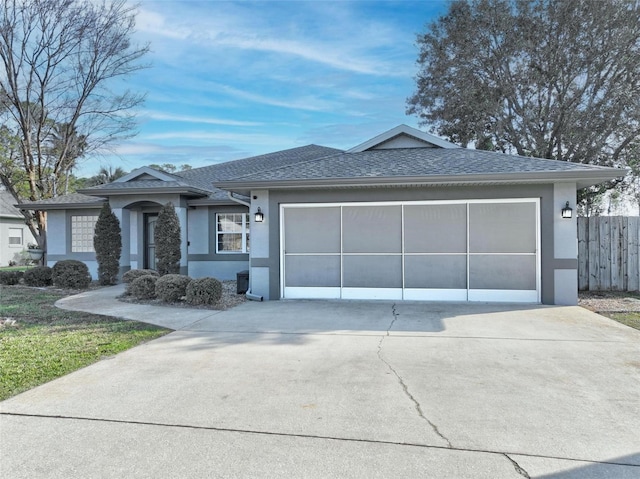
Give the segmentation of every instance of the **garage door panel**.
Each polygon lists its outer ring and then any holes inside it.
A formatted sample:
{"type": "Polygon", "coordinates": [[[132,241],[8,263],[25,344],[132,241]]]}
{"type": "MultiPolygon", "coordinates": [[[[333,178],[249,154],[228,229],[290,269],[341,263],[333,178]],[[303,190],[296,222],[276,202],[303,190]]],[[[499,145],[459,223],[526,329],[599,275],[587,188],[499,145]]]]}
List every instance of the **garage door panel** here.
{"type": "Polygon", "coordinates": [[[536,249],[536,204],[531,202],[520,203],[470,203],[469,208],[469,252],[474,253],[534,253],[536,249]]]}
{"type": "Polygon", "coordinates": [[[340,255],[305,255],[301,256],[293,255],[286,255],[285,262],[286,279],[285,284],[286,287],[340,287],[340,255]]]}
{"type": "Polygon", "coordinates": [[[314,205],[283,205],[281,217],[282,237],[282,295],[288,298],[328,298],[539,302],[540,296],[538,201],[534,199],[513,200],[462,200],[425,202],[361,203],[314,205]]]}
{"type": "Polygon", "coordinates": [[[536,290],[536,259],[535,255],[471,255],[469,258],[469,289],[517,290],[536,290]]]}
{"type": "Polygon", "coordinates": [[[402,249],[402,215],[400,206],[345,206],[342,213],[343,217],[342,225],[343,231],[343,252],[348,253],[400,253],[402,249]]]}
{"type": "Polygon", "coordinates": [[[287,208],[284,213],[285,229],[285,253],[340,253],[340,207],[314,208],[287,208]]]}
{"type": "Polygon", "coordinates": [[[466,212],[466,204],[442,205],[408,205],[404,207],[404,248],[406,253],[465,253],[467,249],[466,232],[467,227],[466,212]]]}
{"type": "Polygon", "coordinates": [[[405,276],[405,288],[466,289],[467,288],[466,279],[467,272],[466,265],[466,255],[407,255],[405,258],[404,272],[405,276]]]}
{"type": "Polygon", "coordinates": [[[400,255],[395,255],[391,256],[385,255],[345,255],[343,258],[343,287],[370,288],[402,288],[402,259],[400,255]]]}

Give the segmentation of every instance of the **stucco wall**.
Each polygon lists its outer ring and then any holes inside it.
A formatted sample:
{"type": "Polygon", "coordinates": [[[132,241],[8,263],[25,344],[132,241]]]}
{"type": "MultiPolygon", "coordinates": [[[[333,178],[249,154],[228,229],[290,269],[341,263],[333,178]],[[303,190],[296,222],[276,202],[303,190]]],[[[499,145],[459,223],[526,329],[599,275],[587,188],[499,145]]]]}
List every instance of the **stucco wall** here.
{"type": "Polygon", "coordinates": [[[47,216],[47,265],[52,266],[58,261],[66,259],[75,259],[84,262],[88,267],[93,279],[97,279],[97,263],[95,260],[95,252],[71,252],[71,217],[75,215],[89,215],[98,216],[100,213],[100,209],[73,209],[71,210],[64,210],[48,211],[47,216]]]}
{"type": "MultiPolygon", "coordinates": [[[[238,272],[249,269],[249,255],[240,253],[216,253],[216,213],[245,213],[249,210],[242,205],[200,206],[188,209],[188,275],[194,278],[210,276],[222,280],[235,280],[238,272]]],[[[255,243],[253,234],[251,230],[251,249],[255,243]]]]}
{"type": "Polygon", "coordinates": [[[0,266],[7,266],[11,260],[18,263],[24,259],[22,252],[26,250],[29,243],[35,243],[35,240],[29,229],[21,218],[16,218],[0,217],[0,266]],[[9,230],[13,228],[22,230],[22,245],[9,245],[9,230]]]}
{"type": "MultiPolygon", "coordinates": [[[[556,258],[553,246],[572,235],[575,242],[575,226],[571,227],[571,223],[557,223],[561,211],[555,204],[570,193],[573,186],[573,195],[575,199],[575,185],[568,185],[554,196],[554,185],[521,185],[474,187],[452,187],[356,189],[330,190],[271,190],[268,195],[265,223],[251,225],[253,235],[263,234],[267,230],[269,237],[269,252],[267,257],[255,257],[252,250],[251,268],[266,268],[269,274],[261,276],[269,281],[253,279],[251,283],[252,292],[268,299],[280,299],[280,230],[279,205],[285,203],[318,203],[341,202],[443,200],[514,198],[540,198],[541,296],[542,303],[554,305],[556,294],[567,294],[555,289],[556,269],[568,269],[577,267],[577,256],[556,258]],[[563,239],[558,241],[553,234],[556,228],[563,239]]],[[[266,192],[251,192],[260,198],[266,192]]],[[[562,250],[563,255],[570,256],[569,250],[562,250]]]]}

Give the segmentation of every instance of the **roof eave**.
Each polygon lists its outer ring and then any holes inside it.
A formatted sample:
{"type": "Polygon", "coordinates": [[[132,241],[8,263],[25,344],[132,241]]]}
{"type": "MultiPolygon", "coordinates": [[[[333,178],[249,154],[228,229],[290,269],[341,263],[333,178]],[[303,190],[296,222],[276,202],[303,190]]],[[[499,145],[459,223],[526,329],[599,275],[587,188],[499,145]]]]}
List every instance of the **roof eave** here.
{"type": "Polygon", "coordinates": [[[234,202],[227,199],[223,199],[217,200],[218,199],[201,198],[203,199],[188,200],[187,203],[188,206],[236,206],[239,204],[236,202],[234,202]]]}
{"type": "Polygon", "coordinates": [[[102,208],[102,206],[107,200],[103,198],[102,200],[93,202],[86,203],[66,203],[46,204],[28,203],[24,203],[19,205],[20,210],[46,211],[51,210],[83,209],[97,209],[102,208]]]}
{"type": "Polygon", "coordinates": [[[253,189],[280,189],[338,187],[381,187],[411,185],[433,186],[450,185],[510,184],[576,182],[578,188],[582,188],[625,176],[628,171],[612,168],[603,168],[598,170],[578,171],[560,171],[521,173],[449,175],[386,177],[334,178],[279,180],[235,181],[215,182],[214,186],[224,190],[247,194],[253,189]]]}
{"type": "Polygon", "coordinates": [[[79,193],[91,196],[98,196],[100,197],[147,194],[180,194],[205,197],[210,195],[213,192],[202,190],[197,188],[181,187],[158,187],[156,188],[133,188],[111,189],[99,189],[101,190],[86,189],[78,190],[79,193]]]}

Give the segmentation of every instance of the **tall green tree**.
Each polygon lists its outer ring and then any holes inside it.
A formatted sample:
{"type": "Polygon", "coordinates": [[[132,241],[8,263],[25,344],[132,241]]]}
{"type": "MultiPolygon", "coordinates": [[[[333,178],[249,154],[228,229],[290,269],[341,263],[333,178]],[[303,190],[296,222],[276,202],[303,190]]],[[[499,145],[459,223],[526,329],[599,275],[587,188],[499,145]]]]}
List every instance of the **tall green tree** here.
{"type": "MultiPolygon", "coordinates": [[[[25,174],[28,194],[22,199],[20,187],[13,187],[12,179],[2,176],[3,183],[8,183],[17,199],[39,200],[64,193],[64,188],[60,188],[80,157],[99,150],[114,141],[134,135],[133,109],[142,102],[143,96],[113,85],[114,80],[120,79],[144,67],[139,61],[148,51],[148,46],[137,46],[132,41],[136,11],[124,0],[96,2],[81,0],[6,0],[0,4],[0,61],[3,71],[0,75],[0,120],[19,140],[18,163],[25,174]]],[[[41,246],[46,244],[44,212],[27,213],[27,221],[41,246]]]]}
{"type": "MultiPolygon", "coordinates": [[[[522,155],[607,166],[626,166],[630,161],[631,144],[638,141],[640,133],[640,3],[634,0],[453,0],[446,14],[426,27],[426,32],[418,36],[417,44],[420,49],[415,93],[407,101],[407,113],[415,115],[434,131],[460,144],[522,155]]],[[[603,189],[590,190],[590,195],[602,194],[603,189]]]]}
{"type": "Polygon", "coordinates": [[[111,183],[112,182],[126,175],[127,173],[123,168],[119,167],[106,166],[102,166],[99,171],[98,174],[88,179],[85,186],[93,186],[111,183]]]}
{"type": "Polygon", "coordinates": [[[122,242],[120,222],[114,213],[113,213],[109,204],[105,203],[102,208],[95,226],[94,238],[93,242],[96,255],[96,260],[98,264],[98,280],[101,285],[111,285],[116,283],[119,271],[119,267],[122,247],[122,242]]]}
{"type": "Polygon", "coordinates": [[[156,267],[160,275],[171,274],[179,274],[180,270],[181,248],[181,230],[178,217],[173,204],[169,202],[163,206],[160,212],[156,223],[154,235],[156,258],[157,258],[156,267]]]}

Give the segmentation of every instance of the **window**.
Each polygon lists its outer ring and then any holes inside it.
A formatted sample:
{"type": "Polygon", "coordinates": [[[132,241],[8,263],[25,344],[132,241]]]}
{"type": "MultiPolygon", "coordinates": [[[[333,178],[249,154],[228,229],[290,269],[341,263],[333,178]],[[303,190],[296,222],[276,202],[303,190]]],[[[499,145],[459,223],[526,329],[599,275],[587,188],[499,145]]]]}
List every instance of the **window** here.
{"type": "Polygon", "coordinates": [[[22,246],[23,244],[23,229],[21,228],[9,228],[9,235],[8,242],[9,246],[22,246]]]}
{"type": "Polygon", "coordinates": [[[99,216],[95,215],[77,215],[71,216],[71,252],[94,252],[93,242],[95,225],[99,216]]]}
{"type": "Polygon", "coordinates": [[[216,253],[245,253],[249,252],[249,214],[241,213],[224,213],[216,215],[216,253]]]}

